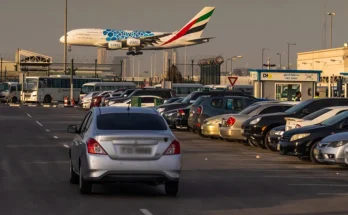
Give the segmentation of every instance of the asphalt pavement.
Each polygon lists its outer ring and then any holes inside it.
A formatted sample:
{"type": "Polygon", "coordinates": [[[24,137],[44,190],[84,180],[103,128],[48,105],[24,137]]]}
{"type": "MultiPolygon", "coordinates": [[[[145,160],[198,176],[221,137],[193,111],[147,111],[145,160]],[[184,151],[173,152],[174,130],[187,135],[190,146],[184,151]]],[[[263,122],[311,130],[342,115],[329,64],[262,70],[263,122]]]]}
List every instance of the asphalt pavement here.
{"type": "Polygon", "coordinates": [[[295,157],[283,156],[266,150],[244,146],[237,143],[202,138],[194,133],[173,131],[182,145],[183,163],[179,196],[175,198],[165,196],[163,185],[156,187],[144,185],[127,184],[117,185],[98,185],[94,186],[93,194],[86,196],[80,195],[77,185],[69,184],[68,146],[74,135],[66,132],[68,125],[79,125],[87,112],[77,108],[12,107],[6,106],[0,106],[0,131],[1,135],[0,152],[0,176],[1,214],[21,215],[25,214],[46,215],[90,214],[153,215],[199,215],[268,214],[277,215],[294,214],[299,215],[348,214],[348,173],[347,169],[333,165],[316,165],[302,161],[295,157]]]}

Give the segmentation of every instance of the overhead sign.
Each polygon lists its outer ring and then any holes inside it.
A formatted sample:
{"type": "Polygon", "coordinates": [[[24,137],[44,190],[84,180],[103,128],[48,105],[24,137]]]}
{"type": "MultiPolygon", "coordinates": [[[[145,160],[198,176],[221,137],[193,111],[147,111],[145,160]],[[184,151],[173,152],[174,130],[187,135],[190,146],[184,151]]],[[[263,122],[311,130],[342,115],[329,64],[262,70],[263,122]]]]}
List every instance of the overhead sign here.
{"type": "Polygon", "coordinates": [[[238,77],[236,76],[231,76],[233,77],[228,77],[228,79],[231,84],[231,86],[235,86],[234,85],[238,79],[238,77]]]}
{"type": "Polygon", "coordinates": [[[283,81],[318,81],[318,74],[314,73],[298,73],[294,72],[288,73],[280,73],[262,72],[261,75],[261,80],[283,81]]]}

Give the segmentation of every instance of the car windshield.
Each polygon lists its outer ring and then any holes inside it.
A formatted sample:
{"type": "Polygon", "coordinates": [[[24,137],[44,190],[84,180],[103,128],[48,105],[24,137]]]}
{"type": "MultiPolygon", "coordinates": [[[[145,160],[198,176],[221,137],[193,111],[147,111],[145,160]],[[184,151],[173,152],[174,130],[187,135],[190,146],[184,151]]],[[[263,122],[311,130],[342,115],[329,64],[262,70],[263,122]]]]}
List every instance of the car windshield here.
{"type": "Polygon", "coordinates": [[[333,110],[328,108],[324,108],[320,110],[319,110],[304,117],[302,118],[305,120],[312,120],[330,111],[331,110],[333,110]]]}
{"type": "Polygon", "coordinates": [[[25,90],[37,90],[38,88],[38,79],[31,78],[27,78],[24,87],[25,90]]]}
{"type": "Polygon", "coordinates": [[[81,94],[87,94],[93,91],[94,91],[94,86],[83,86],[81,90],[81,94]]]}
{"type": "Polygon", "coordinates": [[[7,83],[1,83],[0,86],[0,91],[7,91],[9,88],[9,84],[7,83]]]}
{"type": "Polygon", "coordinates": [[[248,115],[249,114],[258,108],[262,106],[260,105],[252,105],[246,108],[242,111],[238,114],[248,115]]]}
{"type": "Polygon", "coordinates": [[[308,100],[301,102],[298,104],[292,107],[285,111],[285,113],[298,113],[296,112],[300,111],[306,107],[311,101],[312,100],[308,100]]]}
{"type": "Polygon", "coordinates": [[[322,125],[332,125],[336,124],[341,121],[348,117],[348,111],[345,111],[341,113],[330,118],[326,120],[319,124],[322,125]]]}
{"type": "Polygon", "coordinates": [[[130,113],[118,113],[102,114],[97,117],[97,128],[100,130],[167,130],[167,126],[165,122],[162,117],[156,114],[136,113],[132,113],[130,109],[130,113]]]}

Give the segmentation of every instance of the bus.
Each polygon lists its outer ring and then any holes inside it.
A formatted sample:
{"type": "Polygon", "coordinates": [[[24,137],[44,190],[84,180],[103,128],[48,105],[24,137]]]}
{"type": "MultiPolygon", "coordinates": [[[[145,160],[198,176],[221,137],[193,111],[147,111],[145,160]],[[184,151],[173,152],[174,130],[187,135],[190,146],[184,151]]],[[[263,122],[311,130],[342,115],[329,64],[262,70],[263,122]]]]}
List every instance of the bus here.
{"type": "MultiPolygon", "coordinates": [[[[33,77],[26,77],[24,81],[23,88],[21,95],[23,103],[24,102],[46,103],[50,103],[53,101],[61,102],[64,101],[64,97],[68,96],[70,99],[70,76],[61,76],[57,75],[59,76],[41,77],[37,76],[33,77]]],[[[94,82],[101,82],[101,78],[87,78],[73,77],[73,92],[74,101],[77,102],[79,101],[79,95],[82,87],[85,83],[94,82]]]]}
{"type": "Polygon", "coordinates": [[[21,86],[22,85],[17,82],[4,82],[0,83],[0,101],[3,102],[8,102],[17,103],[17,101],[20,101],[20,96],[21,86]]]}
{"type": "MultiPolygon", "coordinates": [[[[185,97],[191,93],[197,91],[199,91],[203,86],[202,84],[192,83],[172,83],[172,91],[173,89],[176,93],[176,96],[179,97],[185,97]]],[[[162,88],[161,87],[161,84],[158,84],[152,87],[150,88],[158,89],[162,88]]],[[[147,87],[149,88],[151,87],[147,87]]]]}
{"type": "Polygon", "coordinates": [[[230,90],[234,90],[243,91],[248,95],[253,95],[254,93],[254,89],[253,85],[234,85],[233,87],[230,85],[205,85],[199,90],[202,91],[219,90],[223,91],[230,90]]]}
{"type": "Polygon", "coordinates": [[[136,88],[136,84],[132,82],[98,82],[94,83],[89,83],[83,84],[83,85],[80,91],[80,99],[81,99],[86,95],[91,92],[98,91],[102,92],[103,91],[112,91],[124,89],[134,89],[136,88]]]}

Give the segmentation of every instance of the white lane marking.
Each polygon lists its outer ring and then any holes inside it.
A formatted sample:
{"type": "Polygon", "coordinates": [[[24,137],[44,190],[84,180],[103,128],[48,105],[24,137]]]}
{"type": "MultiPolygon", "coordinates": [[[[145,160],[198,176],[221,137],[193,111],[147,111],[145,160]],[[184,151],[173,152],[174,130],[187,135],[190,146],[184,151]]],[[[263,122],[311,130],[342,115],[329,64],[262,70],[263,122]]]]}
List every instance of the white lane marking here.
{"type": "Polygon", "coordinates": [[[322,186],[337,187],[348,187],[348,185],[346,184],[287,184],[290,186],[322,186]]]}
{"type": "Polygon", "coordinates": [[[35,122],[40,126],[43,127],[43,125],[38,121],[35,122]]]}
{"type": "Polygon", "coordinates": [[[58,137],[56,136],[52,136],[56,139],[58,139],[58,137]]]}
{"type": "Polygon", "coordinates": [[[69,148],[69,146],[65,144],[63,145],[65,148],[69,148]]]}
{"type": "Polygon", "coordinates": [[[154,215],[146,209],[140,209],[141,212],[145,215],[154,215]]]}
{"type": "Polygon", "coordinates": [[[339,196],[348,196],[348,193],[316,193],[316,195],[324,195],[339,196]]]}
{"type": "Polygon", "coordinates": [[[27,113],[28,117],[32,118],[32,116],[31,115],[27,113]]]}
{"type": "Polygon", "coordinates": [[[26,163],[39,164],[46,164],[61,163],[65,163],[63,164],[68,163],[70,162],[68,161],[30,161],[26,163]]]}
{"type": "Polygon", "coordinates": [[[46,132],[50,132],[50,130],[46,129],[46,132]]]}

